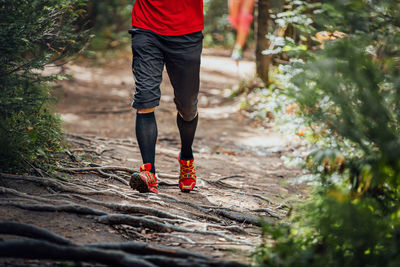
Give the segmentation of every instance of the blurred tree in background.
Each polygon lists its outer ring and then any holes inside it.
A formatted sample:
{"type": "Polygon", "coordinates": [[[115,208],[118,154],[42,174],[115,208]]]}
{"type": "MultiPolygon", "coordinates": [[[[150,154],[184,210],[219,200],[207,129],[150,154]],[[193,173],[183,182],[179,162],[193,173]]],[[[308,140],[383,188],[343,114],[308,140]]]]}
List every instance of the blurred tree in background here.
{"type": "Polygon", "coordinates": [[[132,0],[114,0],[92,1],[89,0],[87,6],[87,14],[85,18],[92,28],[92,32],[94,36],[90,43],[90,49],[96,51],[106,51],[111,49],[120,48],[130,43],[130,35],[126,32],[131,26],[131,14],[134,1],[132,0]]]}
{"type": "Polygon", "coordinates": [[[271,55],[263,55],[261,52],[269,48],[270,43],[266,36],[270,32],[269,25],[271,25],[270,14],[270,2],[272,1],[266,0],[259,0],[255,8],[256,10],[255,22],[256,28],[255,32],[256,34],[256,73],[266,85],[269,79],[268,77],[269,73],[269,68],[271,64],[271,55]]]}
{"type": "Polygon", "coordinates": [[[80,0],[45,0],[39,1],[17,0],[1,0],[0,5],[0,99],[0,171],[12,170],[21,172],[25,170],[28,165],[42,165],[49,161],[48,152],[59,149],[61,137],[58,118],[51,112],[50,81],[63,76],[41,76],[41,72],[48,63],[59,63],[63,59],[79,51],[87,41],[87,34],[83,29],[83,25],[78,26],[78,20],[85,11],[85,2],[80,0]]]}

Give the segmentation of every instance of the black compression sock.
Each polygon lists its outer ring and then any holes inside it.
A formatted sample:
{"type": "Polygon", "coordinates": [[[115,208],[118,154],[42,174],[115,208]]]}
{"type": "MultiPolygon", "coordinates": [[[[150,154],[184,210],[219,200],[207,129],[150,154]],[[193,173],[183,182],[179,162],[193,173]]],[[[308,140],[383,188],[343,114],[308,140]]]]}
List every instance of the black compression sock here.
{"type": "Polygon", "coordinates": [[[177,116],[177,124],[180,132],[181,142],[181,152],[180,159],[185,160],[189,160],[193,159],[193,157],[192,146],[197,126],[198,122],[198,115],[191,121],[185,121],[178,113],[177,116]]]}
{"type": "Polygon", "coordinates": [[[138,143],[142,157],[143,163],[151,163],[152,168],[150,172],[155,173],[155,168],[154,164],[155,158],[155,150],[157,137],[158,133],[156,120],[155,118],[154,111],[150,113],[137,113],[136,120],[136,135],[138,143]]]}

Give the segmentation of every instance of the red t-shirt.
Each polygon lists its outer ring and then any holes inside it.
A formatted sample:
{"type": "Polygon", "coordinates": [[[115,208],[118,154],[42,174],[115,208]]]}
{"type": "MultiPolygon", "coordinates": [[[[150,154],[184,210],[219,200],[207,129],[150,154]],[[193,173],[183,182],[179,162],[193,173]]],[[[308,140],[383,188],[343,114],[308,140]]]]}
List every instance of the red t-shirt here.
{"type": "Polygon", "coordinates": [[[132,25],[136,27],[153,31],[161,35],[173,36],[187,34],[203,30],[204,28],[203,0],[136,0],[136,1],[133,7],[132,16],[132,25]]]}

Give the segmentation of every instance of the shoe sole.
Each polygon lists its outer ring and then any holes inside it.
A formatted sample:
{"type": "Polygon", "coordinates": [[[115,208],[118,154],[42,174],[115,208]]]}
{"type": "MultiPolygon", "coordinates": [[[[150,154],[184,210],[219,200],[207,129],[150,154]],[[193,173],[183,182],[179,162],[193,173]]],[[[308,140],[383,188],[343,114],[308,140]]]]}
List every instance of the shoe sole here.
{"type": "Polygon", "coordinates": [[[196,184],[195,182],[194,185],[193,184],[192,182],[191,186],[184,186],[182,185],[181,187],[181,182],[179,182],[179,187],[181,191],[181,192],[185,193],[189,193],[195,188],[196,184]],[[192,189],[191,187],[193,185],[193,187],[192,189]]]}
{"type": "Polygon", "coordinates": [[[135,173],[133,174],[132,175],[129,184],[131,188],[140,192],[141,193],[143,193],[150,192],[149,187],[148,189],[147,183],[143,180],[139,174],[135,173]]]}

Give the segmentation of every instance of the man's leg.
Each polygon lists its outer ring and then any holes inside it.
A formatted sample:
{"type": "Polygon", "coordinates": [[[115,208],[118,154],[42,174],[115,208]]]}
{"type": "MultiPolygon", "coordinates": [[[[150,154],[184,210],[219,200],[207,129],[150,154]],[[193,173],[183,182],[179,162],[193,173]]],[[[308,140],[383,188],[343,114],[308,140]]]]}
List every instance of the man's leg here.
{"type": "Polygon", "coordinates": [[[191,160],[195,157],[193,157],[192,146],[197,126],[198,122],[198,115],[196,115],[196,117],[190,121],[185,121],[182,117],[178,111],[177,118],[177,124],[179,129],[181,141],[181,148],[180,159],[185,160],[191,160]]]}
{"type": "Polygon", "coordinates": [[[252,12],[255,4],[255,0],[244,0],[240,8],[240,12],[238,16],[238,25],[236,41],[236,45],[238,45],[243,48],[246,42],[249,31],[253,18],[252,12]]]}
{"type": "Polygon", "coordinates": [[[253,18],[252,12],[254,7],[255,1],[256,0],[242,0],[241,3],[240,10],[237,18],[237,33],[236,40],[234,48],[232,52],[232,59],[237,60],[241,60],[243,56],[243,49],[246,42],[249,31],[253,18]]]}
{"type": "Polygon", "coordinates": [[[182,145],[181,150],[181,157],[188,160],[193,159],[192,149],[192,145],[198,121],[197,108],[199,85],[200,79],[199,79],[202,44],[202,34],[200,32],[178,37],[176,43],[171,44],[179,46],[179,41],[185,45],[180,49],[172,49],[172,51],[168,51],[166,58],[166,66],[169,77],[174,90],[174,100],[178,110],[177,123],[180,133],[181,141],[182,145]]]}
{"type": "Polygon", "coordinates": [[[136,117],[136,125],[135,129],[136,131],[136,135],[142,158],[144,164],[149,163],[151,164],[151,168],[150,172],[155,173],[155,163],[154,165],[155,157],[155,151],[158,132],[157,125],[154,112],[154,108],[150,109],[142,109],[138,110],[136,117]]]}
{"type": "Polygon", "coordinates": [[[150,32],[138,29],[132,33],[132,51],[133,57],[132,68],[135,80],[136,91],[132,105],[137,110],[136,119],[136,136],[144,164],[151,163],[151,172],[155,174],[154,158],[155,160],[155,149],[157,137],[157,126],[154,114],[155,107],[159,105],[161,94],[159,86],[162,80],[162,73],[164,65],[164,59],[163,54],[159,48],[157,37],[150,32]]]}
{"type": "Polygon", "coordinates": [[[238,26],[238,18],[241,2],[241,0],[228,0],[228,10],[229,12],[228,19],[231,23],[235,30],[238,26]]]}
{"type": "Polygon", "coordinates": [[[155,175],[155,166],[154,162],[155,158],[155,151],[157,136],[157,126],[154,114],[154,108],[150,109],[139,109],[136,116],[136,135],[142,158],[144,164],[140,167],[140,171],[137,173],[133,173],[129,183],[132,188],[139,191],[143,193],[148,192],[158,193],[158,186],[157,179],[155,175]]]}
{"type": "Polygon", "coordinates": [[[201,32],[195,33],[177,37],[166,46],[166,66],[169,77],[174,90],[174,100],[178,109],[177,120],[177,124],[180,132],[181,142],[181,152],[179,160],[180,166],[180,174],[179,187],[184,192],[190,192],[195,187],[196,181],[196,173],[194,165],[194,159],[192,150],[192,146],[197,126],[198,120],[197,107],[199,86],[200,59],[202,48],[202,39],[203,37],[201,32]]]}
{"type": "Polygon", "coordinates": [[[161,94],[159,86],[162,80],[162,73],[164,65],[164,58],[163,54],[159,48],[158,39],[153,33],[142,30],[137,30],[132,32],[132,46],[133,58],[132,67],[135,80],[136,91],[132,105],[137,110],[135,131],[143,162],[139,173],[134,173],[130,181],[130,186],[140,192],[151,192],[158,193],[157,186],[157,180],[155,174],[155,150],[158,131],[154,113],[155,107],[159,105],[161,94]]]}

